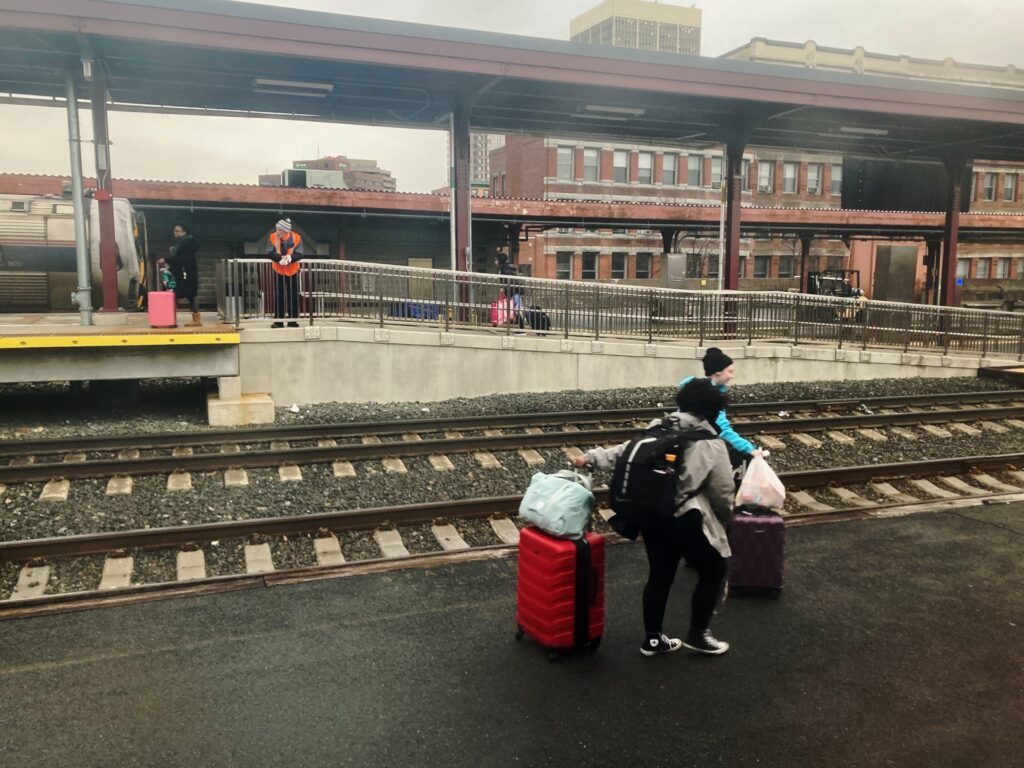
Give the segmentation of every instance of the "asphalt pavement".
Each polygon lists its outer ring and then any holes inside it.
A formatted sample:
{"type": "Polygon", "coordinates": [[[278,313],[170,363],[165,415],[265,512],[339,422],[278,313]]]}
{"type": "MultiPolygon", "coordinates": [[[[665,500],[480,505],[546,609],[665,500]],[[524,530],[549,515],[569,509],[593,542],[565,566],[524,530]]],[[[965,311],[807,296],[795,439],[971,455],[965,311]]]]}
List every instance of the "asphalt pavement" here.
{"type": "MultiPolygon", "coordinates": [[[[642,547],[630,544],[609,547],[606,634],[600,650],[550,663],[537,645],[514,640],[515,558],[371,575],[0,623],[0,766],[246,766],[559,766],[1013,766],[1024,756],[1024,504],[790,529],[786,589],[780,600],[732,597],[720,610],[712,629],[733,648],[722,657],[700,657],[685,651],[654,659],[640,656],[640,594],[646,573],[642,547]]],[[[681,569],[670,603],[666,630],[683,633],[694,574],[681,569]]]]}

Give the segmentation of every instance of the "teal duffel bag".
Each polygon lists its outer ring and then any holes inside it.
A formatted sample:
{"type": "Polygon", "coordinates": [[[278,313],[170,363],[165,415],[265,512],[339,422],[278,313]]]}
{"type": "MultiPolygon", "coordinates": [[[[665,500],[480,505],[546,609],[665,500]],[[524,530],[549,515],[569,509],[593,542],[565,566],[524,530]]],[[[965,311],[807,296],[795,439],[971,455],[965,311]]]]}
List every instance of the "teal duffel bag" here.
{"type": "Polygon", "coordinates": [[[522,518],[551,534],[562,538],[580,539],[589,527],[591,515],[597,504],[591,490],[590,478],[569,470],[562,470],[553,474],[535,473],[521,503],[519,513],[522,518]]]}

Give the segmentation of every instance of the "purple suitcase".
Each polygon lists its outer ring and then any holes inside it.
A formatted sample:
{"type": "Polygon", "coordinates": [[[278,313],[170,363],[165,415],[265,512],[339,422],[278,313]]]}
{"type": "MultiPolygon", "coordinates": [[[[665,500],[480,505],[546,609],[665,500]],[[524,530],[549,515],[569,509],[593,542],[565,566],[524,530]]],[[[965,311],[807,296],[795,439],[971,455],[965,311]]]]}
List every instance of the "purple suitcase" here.
{"type": "Polygon", "coordinates": [[[777,596],[781,592],[784,580],[785,538],[785,525],[782,517],[773,513],[759,511],[752,514],[737,510],[729,527],[729,539],[732,555],[729,561],[729,572],[728,583],[730,593],[749,591],[763,591],[777,596]]]}

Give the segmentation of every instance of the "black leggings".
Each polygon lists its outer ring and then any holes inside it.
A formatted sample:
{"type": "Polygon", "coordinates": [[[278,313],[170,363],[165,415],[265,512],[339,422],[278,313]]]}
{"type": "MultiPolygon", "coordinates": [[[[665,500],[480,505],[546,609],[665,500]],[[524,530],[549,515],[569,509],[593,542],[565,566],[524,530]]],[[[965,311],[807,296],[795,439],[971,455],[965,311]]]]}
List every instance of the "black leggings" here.
{"type": "Polygon", "coordinates": [[[649,563],[649,576],[643,592],[643,611],[645,632],[661,633],[668,596],[681,558],[685,558],[697,570],[698,578],[691,604],[690,629],[700,631],[707,629],[721,593],[726,574],[726,561],[708,541],[703,532],[700,510],[691,510],[682,516],[665,523],[643,527],[642,532],[649,563]]]}
{"type": "Polygon", "coordinates": [[[284,318],[298,318],[299,314],[299,278],[298,274],[287,276],[275,273],[275,292],[274,299],[275,311],[274,316],[279,319],[284,318]]]}

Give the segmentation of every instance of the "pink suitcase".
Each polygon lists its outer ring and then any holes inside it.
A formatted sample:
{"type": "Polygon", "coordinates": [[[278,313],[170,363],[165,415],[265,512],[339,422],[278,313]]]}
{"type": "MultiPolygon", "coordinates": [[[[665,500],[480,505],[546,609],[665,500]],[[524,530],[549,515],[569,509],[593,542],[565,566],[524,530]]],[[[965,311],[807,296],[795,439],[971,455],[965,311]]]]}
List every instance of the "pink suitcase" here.
{"type": "Polygon", "coordinates": [[[173,291],[151,291],[147,294],[148,306],[148,315],[149,325],[154,328],[176,327],[176,299],[173,291]]]}

